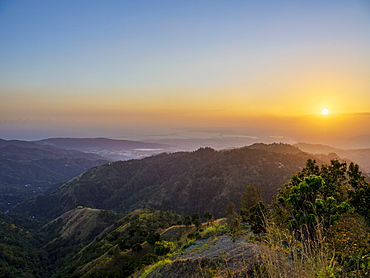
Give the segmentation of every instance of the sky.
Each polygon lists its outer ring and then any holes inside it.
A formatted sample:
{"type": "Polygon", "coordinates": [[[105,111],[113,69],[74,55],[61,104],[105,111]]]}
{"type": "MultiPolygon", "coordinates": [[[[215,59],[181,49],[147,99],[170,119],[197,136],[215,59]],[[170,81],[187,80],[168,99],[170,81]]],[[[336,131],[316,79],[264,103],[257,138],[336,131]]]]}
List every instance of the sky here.
{"type": "Polygon", "coordinates": [[[197,136],[201,133],[211,136],[250,136],[258,138],[288,138],[295,141],[315,142],[337,144],[341,140],[361,136],[370,139],[370,2],[366,0],[289,1],[239,0],[230,1],[208,0],[197,1],[93,0],[44,0],[0,0],[0,138],[29,140],[50,137],[96,137],[129,138],[151,136],[181,135],[197,136]],[[327,115],[320,114],[323,108],[330,110],[327,115]]]}

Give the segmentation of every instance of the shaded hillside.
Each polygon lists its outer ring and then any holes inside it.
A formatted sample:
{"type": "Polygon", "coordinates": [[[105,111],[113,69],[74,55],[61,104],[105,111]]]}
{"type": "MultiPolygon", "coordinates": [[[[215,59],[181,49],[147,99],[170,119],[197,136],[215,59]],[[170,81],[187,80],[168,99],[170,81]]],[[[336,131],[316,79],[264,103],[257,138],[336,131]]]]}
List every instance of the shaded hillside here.
{"type": "Polygon", "coordinates": [[[270,151],[246,147],[238,149],[218,151],[208,148],[189,153],[185,152],[169,154],[162,154],[140,160],[134,160],[110,163],[91,169],[66,183],[50,194],[38,196],[15,209],[33,216],[51,218],[80,205],[103,209],[110,209],[119,212],[125,212],[145,206],[159,209],[175,211],[179,213],[191,214],[196,212],[211,211],[216,217],[223,216],[226,204],[231,201],[239,205],[240,197],[244,192],[246,185],[255,184],[260,191],[264,202],[269,203],[279,187],[289,180],[290,176],[300,170],[309,158],[314,158],[313,156],[303,152],[293,153],[274,152],[272,147],[270,151]]]}
{"type": "Polygon", "coordinates": [[[15,205],[49,189],[53,184],[63,182],[68,180],[92,167],[109,162],[102,157],[95,154],[89,154],[72,150],[65,150],[52,147],[33,148],[29,148],[12,145],[8,145],[0,148],[0,210],[5,211],[15,205]]]}
{"type": "Polygon", "coordinates": [[[350,149],[346,150],[342,149],[334,148],[330,146],[320,144],[298,143],[293,145],[304,151],[315,154],[326,154],[335,153],[339,156],[344,159],[348,159],[356,163],[368,173],[370,173],[370,148],[362,149],[350,149]]]}
{"type": "Polygon", "coordinates": [[[48,259],[39,248],[41,244],[41,239],[39,236],[25,228],[25,226],[35,225],[32,220],[27,220],[15,217],[10,217],[0,212],[0,268],[1,270],[0,277],[14,278],[23,277],[44,277],[44,270],[47,263],[48,259]]]}

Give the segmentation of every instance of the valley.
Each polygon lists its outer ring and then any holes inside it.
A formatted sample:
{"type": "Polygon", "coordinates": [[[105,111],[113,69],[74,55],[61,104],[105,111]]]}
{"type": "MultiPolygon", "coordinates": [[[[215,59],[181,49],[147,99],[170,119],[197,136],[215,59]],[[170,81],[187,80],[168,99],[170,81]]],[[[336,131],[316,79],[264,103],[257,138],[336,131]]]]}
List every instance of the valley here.
{"type": "MultiPolygon", "coordinates": [[[[17,141],[4,145],[0,148],[2,173],[0,181],[3,199],[18,195],[17,203],[0,215],[1,233],[0,265],[4,270],[6,277],[183,277],[184,273],[193,277],[240,277],[265,277],[265,272],[273,271],[269,263],[278,260],[285,265],[284,271],[297,271],[297,267],[289,264],[291,251],[306,243],[290,237],[288,247],[274,239],[275,224],[282,231],[287,228],[284,223],[290,219],[284,205],[280,206],[279,201],[294,182],[294,174],[301,180],[314,174],[322,177],[326,183],[336,186],[354,185],[347,202],[353,206],[351,210],[342,210],[338,226],[331,232],[335,234],[342,229],[348,229],[348,236],[341,236],[341,241],[328,241],[328,245],[340,250],[355,239],[352,252],[369,252],[365,238],[370,234],[367,224],[367,199],[354,198],[370,198],[367,172],[362,175],[350,160],[345,161],[332,152],[316,151],[305,152],[300,149],[300,143],[294,146],[280,143],[267,144],[259,143],[239,148],[217,150],[207,147],[188,152],[183,151],[164,153],[122,161],[113,161],[94,153],[84,153],[82,147],[71,149],[71,143],[56,145],[31,143],[17,141]],[[264,213],[268,213],[268,222],[261,221],[259,210],[252,206],[258,203],[267,208],[264,213]],[[25,183],[32,192],[23,190],[17,193],[16,187],[25,183]],[[5,193],[4,188],[15,188],[10,196],[5,193]],[[32,186],[37,180],[41,189],[37,191],[32,186]],[[271,251],[271,244],[280,252],[271,251]],[[231,203],[233,210],[227,209],[231,203]]],[[[366,265],[356,270],[348,265],[341,271],[367,273],[366,265]]],[[[339,265],[344,253],[349,261],[355,260],[341,250],[335,257],[339,265]]],[[[345,187],[331,191],[341,201],[348,194],[338,195],[345,187]]],[[[313,262],[303,261],[299,271],[311,267],[313,262]]],[[[363,260],[365,265],[368,261],[367,254],[363,260]]]]}

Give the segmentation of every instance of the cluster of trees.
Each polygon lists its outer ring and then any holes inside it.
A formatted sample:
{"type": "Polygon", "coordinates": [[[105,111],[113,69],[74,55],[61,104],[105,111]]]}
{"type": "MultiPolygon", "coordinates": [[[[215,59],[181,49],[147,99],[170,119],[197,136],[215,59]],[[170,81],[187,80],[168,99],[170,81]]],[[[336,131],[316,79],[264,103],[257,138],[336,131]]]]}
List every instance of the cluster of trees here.
{"type": "Polygon", "coordinates": [[[320,225],[325,236],[329,235],[331,227],[336,224],[343,214],[350,212],[360,215],[370,224],[370,185],[365,180],[365,178],[359,170],[358,165],[351,163],[348,168],[346,163],[336,160],[332,160],[330,165],[323,165],[319,167],[314,160],[308,160],[305,168],[300,172],[292,177],[291,182],[284,187],[278,194],[277,199],[278,204],[285,209],[289,216],[289,223],[290,229],[294,231],[296,236],[305,241],[311,240],[313,241],[317,240],[317,226],[320,225]]]}
{"type": "Polygon", "coordinates": [[[317,165],[315,160],[308,159],[305,169],[292,176],[291,181],[282,188],[276,197],[276,201],[267,207],[262,203],[258,190],[252,185],[247,186],[246,190],[241,199],[241,206],[240,217],[236,212],[233,204],[229,203],[226,209],[229,229],[232,235],[236,233],[241,220],[249,223],[254,234],[267,233],[272,224],[281,231],[290,230],[294,239],[300,242],[303,249],[309,254],[315,254],[318,244],[322,246],[329,246],[330,252],[334,253],[338,268],[333,270],[338,275],[356,275],[353,277],[364,277],[360,275],[370,275],[370,247],[368,239],[370,235],[370,186],[356,164],[352,163],[348,164],[333,159],[330,165],[317,165]],[[356,229],[350,228],[355,225],[356,229]]]}

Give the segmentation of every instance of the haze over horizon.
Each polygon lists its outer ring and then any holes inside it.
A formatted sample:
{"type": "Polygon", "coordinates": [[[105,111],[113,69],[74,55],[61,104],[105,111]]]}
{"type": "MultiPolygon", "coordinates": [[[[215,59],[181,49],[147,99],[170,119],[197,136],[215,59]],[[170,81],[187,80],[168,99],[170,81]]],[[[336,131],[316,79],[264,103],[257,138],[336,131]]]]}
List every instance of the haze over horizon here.
{"type": "Polygon", "coordinates": [[[51,137],[167,138],[204,138],[208,137],[274,139],[289,142],[308,142],[344,146],[370,147],[370,3],[364,0],[314,1],[112,1],[44,1],[0,1],[0,138],[30,140],[51,137]],[[322,109],[328,109],[329,113],[321,114],[322,109]],[[353,137],[361,139],[351,141],[353,137]]]}

